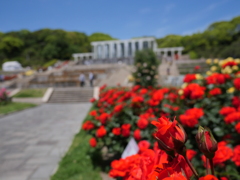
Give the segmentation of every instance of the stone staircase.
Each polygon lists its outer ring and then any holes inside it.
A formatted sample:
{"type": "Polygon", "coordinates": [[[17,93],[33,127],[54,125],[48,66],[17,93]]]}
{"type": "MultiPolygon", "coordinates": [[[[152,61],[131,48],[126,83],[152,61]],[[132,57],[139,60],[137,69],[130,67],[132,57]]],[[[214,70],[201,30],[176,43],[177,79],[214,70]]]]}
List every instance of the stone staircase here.
{"type": "Polygon", "coordinates": [[[89,101],[93,96],[93,88],[83,87],[85,88],[75,87],[69,87],[65,88],[54,88],[53,92],[49,99],[48,103],[74,103],[85,102],[89,102],[89,101]]]}

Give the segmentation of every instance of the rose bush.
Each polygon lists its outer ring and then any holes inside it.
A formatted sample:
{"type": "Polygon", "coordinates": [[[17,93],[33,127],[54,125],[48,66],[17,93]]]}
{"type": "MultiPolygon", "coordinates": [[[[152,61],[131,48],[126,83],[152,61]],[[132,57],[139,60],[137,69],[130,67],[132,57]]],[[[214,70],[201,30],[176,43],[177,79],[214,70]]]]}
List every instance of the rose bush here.
{"type": "MultiPolygon", "coordinates": [[[[219,176],[228,177],[228,179],[238,179],[237,171],[240,171],[240,149],[240,88],[240,60],[229,58],[221,61],[215,60],[207,60],[210,69],[205,75],[195,74],[189,74],[185,76],[184,83],[180,89],[159,87],[155,88],[151,87],[142,87],[138,85],[131,88],[120,87],[110,89],[105,86],[101,87],[99,100],[92,99],[95,110],[90,112],[92,118],[83,125],[83,129],[89,132],[93,137],[90,142],[91,146],[98,151],[104,147],[107,147],[109,152],[118,153],[122,153],[130,138],[134,137],[136,141],[147,140],[153,145],[154,140],[152,135],[154,132],[154,127],[151,122],[157,120],[161,116],[166,116],[170,118],[176,118],[183,126],[186,132],[189,137],[185,147],[192,149],[196,152],[192,161],[195,166],[202,175],[205,171],[202,165],[203,164],[201,154],[195,141],[196,129],[199,125],[209,127],[217,141],[220,142],[213,161],[219,176]]],[[[169,145],[170,148],[174,146],[169,145]]]]}

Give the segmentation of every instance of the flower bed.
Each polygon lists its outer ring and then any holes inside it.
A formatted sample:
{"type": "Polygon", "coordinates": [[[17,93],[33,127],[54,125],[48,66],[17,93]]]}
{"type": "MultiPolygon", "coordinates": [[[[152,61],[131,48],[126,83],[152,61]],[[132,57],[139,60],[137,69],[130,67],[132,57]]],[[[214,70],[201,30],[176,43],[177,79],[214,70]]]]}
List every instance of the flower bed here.
{"type": "Polygon", "coordinates": [[[157,120],[160,116],[166,116],[172,118],[176,117],[185,129],[186,133],[189,137],[186,143],[187,148],[197,152],[192,161],[198,171],[204,175],[204,169],[202,165],[201,159],[204,159],[199,151],[195,140],[196,130],[199,125],[205,126],[209,127],[218,142],[218,150],[213,160],[218,176],[225,176],[229,179],[239,179],[238,174],[240,163],[240,70],[240,60],[229,58],[223,61],[213,60],[207,60],[210,69],[206,75],[194,74],[186,74],[183,85],[181,89],[171,88],[164,88],[160,87],[156,88],[150,87],[145,88],[138,86],[131,88],[120,87],[111,89],[106,88],[105,86],[101,87],[100,96],[99,100],[92,100],[97,110],[90,112],[91,117],[84,123],[82,128],[90,133],[92,137],[89,144],[97,151],[101,150],[103,147],[107,147],[109,153],[121,154],[126,146],[130,138],[134,137],[136,141],[146,140],[149,141],[153,149],[154,140],[153,136],[154,128],[150,123],[157,120]]]}

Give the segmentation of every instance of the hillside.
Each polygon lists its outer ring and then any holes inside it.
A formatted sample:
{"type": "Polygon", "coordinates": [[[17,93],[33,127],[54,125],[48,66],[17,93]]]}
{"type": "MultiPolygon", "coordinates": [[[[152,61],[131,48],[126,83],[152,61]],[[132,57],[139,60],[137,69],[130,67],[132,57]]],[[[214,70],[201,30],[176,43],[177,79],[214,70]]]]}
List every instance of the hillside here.
{"type": "MultiPolygon", "coordinates": [[[[37,31],[31,32],[27,30],[23,30],[4,33],[0,33],[0,64],[9,60],[16,60],[23,64],[23,66],[40,66],[53,59],[63,59],[61,60],[71,59],[71,54],[78,52],[91,52],[91,47],[90,43],[94,41],[111,40],[116,39],[107,34],[101,33],[95,33],[88,36],[84,33],[80,32],[70,32],[59,29],[54,30],[50,29],[42,29],[37,31]]],[[[230,56],[236,58],[240,57],[240,53],[239,49],[240,45],[240,16],[238,16],[229,21],[216,22],[210,25],[205,31],[186,36],[172,35],[157,39],[158,45],[160,47],[167,47],[182,46],[185,48],[184,53],[189,54],[192,59],[203,57],[208,58],[212,58],[216,57],[221,58],[225,58],[230,56]]]]}

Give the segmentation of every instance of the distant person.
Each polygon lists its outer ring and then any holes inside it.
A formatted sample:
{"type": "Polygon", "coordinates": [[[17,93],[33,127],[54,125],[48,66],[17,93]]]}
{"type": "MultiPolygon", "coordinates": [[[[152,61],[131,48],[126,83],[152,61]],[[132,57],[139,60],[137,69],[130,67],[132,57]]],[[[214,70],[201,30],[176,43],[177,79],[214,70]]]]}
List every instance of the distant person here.
{"type": "Polygon", "coordinates": [[[3,82],[4,80],[4,75],[1,75],[0,73],[0,82],[3,82]]]}
{"type": "Polygon", "coordinates": [[[91,72],[90,71],[89,76],[90,86],[93,87],[94,74],[91,72]]]}
{"type": "Polygon", "coordinates": [[[85,83],[85,76],[82,72],[79,77],[80,85],[82,87],[84,87],[85,83]]]}

